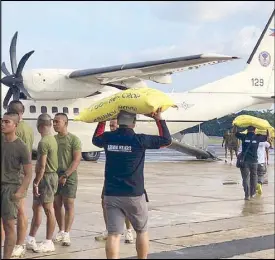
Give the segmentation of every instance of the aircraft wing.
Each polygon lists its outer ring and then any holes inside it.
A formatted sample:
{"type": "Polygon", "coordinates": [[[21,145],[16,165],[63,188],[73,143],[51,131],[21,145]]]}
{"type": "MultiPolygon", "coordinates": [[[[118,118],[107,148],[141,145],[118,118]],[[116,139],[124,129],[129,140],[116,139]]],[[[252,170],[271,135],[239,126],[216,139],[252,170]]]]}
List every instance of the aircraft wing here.
{"type": "Polygon", "coordinates": [[[112,85],[112,83],[117,83],[130,88],[132,83],[139,82],[145,80],[150,80],[159,83],[166,84],[171,83],[171,74],[178,72],[199,68],[206,65],[212,65],[236,59],[239,59],[237,57],[215,54],[201,54],[182,57],[159,60],[134,63],[98,68],[80,70],[76,70],[70,73],[68,77],[73,79],[96,83],[104,85],[112,85]]]}

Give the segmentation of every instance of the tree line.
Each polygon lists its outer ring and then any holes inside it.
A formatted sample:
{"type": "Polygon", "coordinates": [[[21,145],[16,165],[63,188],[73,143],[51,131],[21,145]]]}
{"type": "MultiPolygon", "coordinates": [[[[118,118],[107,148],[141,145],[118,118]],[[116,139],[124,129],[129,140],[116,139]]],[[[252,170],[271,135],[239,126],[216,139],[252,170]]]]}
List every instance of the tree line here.
{"type": "MultiPolygon", "coordinates": [[[[244,110],[240,112],[231,114],[228,115],[218,119],[214,119],[203,123],[200,125],[201,131],[203,131],[206,135],[211,136],[223,136],[224,132],[229,129],[232,128],[232,123],[235,118],[240,115],[249,115],[267,120],[270,124],[270,125],[274,127],[275,123],[274,112],[271,108],[267,110],[261,111],[246,111],[244,110]]],[[[191,128],[181,131],[182,134],[193,133],[199,132],[199,127],[198,125],[191,128]]]]}

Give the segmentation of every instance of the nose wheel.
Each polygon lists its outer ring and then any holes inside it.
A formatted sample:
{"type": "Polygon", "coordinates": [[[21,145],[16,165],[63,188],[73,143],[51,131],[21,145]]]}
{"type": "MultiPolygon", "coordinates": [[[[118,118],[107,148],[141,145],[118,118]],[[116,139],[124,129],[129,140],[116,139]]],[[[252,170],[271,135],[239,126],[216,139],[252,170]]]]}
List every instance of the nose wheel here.
{"type": "Polygon", "coordinates": [[[100,152],[84,152],[83,151],[82,156],[85,161],[96,161],[98,160],[100,156],[100,152]]]}

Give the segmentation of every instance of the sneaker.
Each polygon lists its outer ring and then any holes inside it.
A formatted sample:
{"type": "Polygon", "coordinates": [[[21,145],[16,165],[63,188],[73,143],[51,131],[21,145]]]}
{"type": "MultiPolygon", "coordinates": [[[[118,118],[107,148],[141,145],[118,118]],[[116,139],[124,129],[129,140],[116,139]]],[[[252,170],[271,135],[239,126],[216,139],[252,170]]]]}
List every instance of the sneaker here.
{"type": "Polygon", "coordinates": [[[255,192],[252,196],[251,194],[251,198],[255,198],[256,197],[256,193],[255,192]]]}
{"type": "Polygon", "coordinates": [[[71,245],[71,241],[70,238],[69,233],[65,232],[63,237],[62,246],[70,246],[71,245]]]}
{"type": "Polygon", "coordinates": [[[131,230],[127,230],[125,236],[125,243],[133,243],[134,242],[133,235],[131,230]]]}
{"type": "Polygon", "coordinates": [[[62,242],[64,238],[64,231],[59,231],[53,239],[53,242],[62,242]]]}
{"type": "Polygon", "coordinates": [[[53,242],[52,241],[48,242],[44,241],[44,242],[38,244],[36,248],[32,250],[34,251],[32,252],[41,253],[46,253],[55,251],[55,247],[53,242]]]}
{"type": "Polygon", "coordinates": [[[100,241],[107,240],[108,235],[108,231],[106,229],[103,233],[102,231],[102,234],[98,236],[95,237],[96,242],[97,241],[100,241]]]}
{"type": "Polygon", "coordinates": [[[37,248],[37,244],[35,239],[28,239],[26,245],[26,249],[28,250],[32,250],[37,248]]]}
{"type": "Polygon", "coordinates": [[[11,258],[22,258],[24,257],[26,252],[26,248],[25,245],[15,245],[15,246],[12,253],[11,258]]]}
{"type": "Polygon", "coordinates": [[[262,184],[260,183],[258,183],[256,189],[257,192],[260,196],[262,193],[262,184]]]}

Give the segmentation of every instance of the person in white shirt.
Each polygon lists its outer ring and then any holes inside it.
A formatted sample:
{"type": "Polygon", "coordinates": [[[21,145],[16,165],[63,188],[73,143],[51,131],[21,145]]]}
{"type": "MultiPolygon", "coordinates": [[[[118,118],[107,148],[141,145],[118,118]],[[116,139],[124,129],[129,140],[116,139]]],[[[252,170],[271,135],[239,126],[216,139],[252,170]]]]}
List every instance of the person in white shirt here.
{"type": "Polygon", "coordinates": [[[266,141],[264,142],[260,142],[257,150],[258,160],[258,165],[257,169],[258,181],[257,187],[256,189],[258,194],[262,195],[262,185],[264,181],[264,175],[266,174],[267,170],[267,152],[270,147],[270,143],[266,141]]]}

